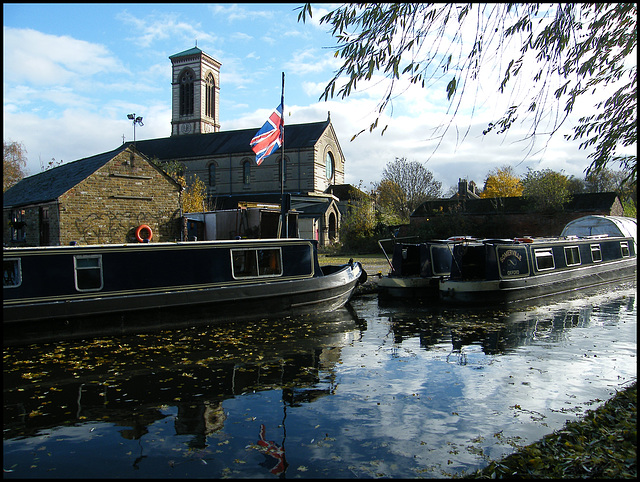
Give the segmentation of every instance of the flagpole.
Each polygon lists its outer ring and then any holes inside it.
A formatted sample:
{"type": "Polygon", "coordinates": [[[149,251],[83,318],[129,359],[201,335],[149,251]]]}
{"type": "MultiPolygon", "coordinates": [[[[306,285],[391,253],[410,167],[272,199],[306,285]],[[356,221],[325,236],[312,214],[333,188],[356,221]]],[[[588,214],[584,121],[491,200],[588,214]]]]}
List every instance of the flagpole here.
{"type": "Polygon", "coordinates": [[[285,113],[284,96],[285,75],[282,71],[282,85],[281,100],[282,110],[280,131],[281,139],[281,207],[282,227],[284,232],[282,237],[288,238],[288,203],[285,203],[284,194],[285,164],[285,159],[284,152],[285,148],[284,143],[284,117],[285,113]]]}

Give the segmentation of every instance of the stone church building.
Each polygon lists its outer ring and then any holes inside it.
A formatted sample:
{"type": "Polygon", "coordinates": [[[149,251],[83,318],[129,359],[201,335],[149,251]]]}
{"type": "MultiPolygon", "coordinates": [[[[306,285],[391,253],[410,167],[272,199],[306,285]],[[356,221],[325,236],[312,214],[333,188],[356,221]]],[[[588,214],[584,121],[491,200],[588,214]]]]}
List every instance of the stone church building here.
{"type": "Polygon", "coordinates": [[[249,143],[261,126],[236,131],[221,131],[219,115],[220,81],[220,63],[195,46],[170,57],[172,65],[172,113],[170,137],[137,141],[136,148],[150,159],[165,162],[177,162],[185,166],[187,182],[193,174],[205,183],[207,190],[207,210],[234,209],[243,202],[281,203],[281,189],[291,196],[291,208],[301,213],[298,217],[300,236],[317,238],[322,245],[336,241],[342,213],[340,209],[344,201],[334,195],[332,187],[344,184],[345,159],[329,116],[322,122],[284,125],[284,177],[282,173],[282,148],[267,158],[258,166],[249,143]]]}
{"type": "MultiPolygon", "coordinates": [[[[249,143],[261,126],[232,131],[222,131],[219,118],[220,80],[221,63],[196,47],[169,57],[172,67],[172,114],[170,136],[156,139],[139,140],[129,149],[148,161],[177,162],[184,166],[187,182],[195,175],[205,183],[207,191],[207,206],[203,206],[203,211],[237,209],[240,203],[262,203],[281,204],[281,189],[290,196],[292,210],[296,211],[300,236],[318,239],[321,246],[338,240],[338,231],[347,200],[337,197],[335,193],[350,191],[344,183],[345,159],[329,115],[322,121],[312,123],[284,125],[284,147],[265,159],[258,167],[249,143]],[[284,167],[281,159],[284,151],[284,167]]],[[[28,178],[29,192],[38,192],[38,180],[54,179],[69,171],[71,165],[79,169],[96,157],[109,156],[105,153],[58,167],[28,178]]],[[[11,192],[19,183],[4,194],[10,194],[12,211],[5,212],[8,224],[17,207],[28,205],[37,208],[32,199],[20,199],[20,189],[11,192]]],[[[157,196],[149,182],[144,182],[146,192],[136,194],[140,197],[150,198],[157,196]]],[[[105,207],[100,203],[92,203],[96,219],[110,214],[101,212],[105,207]]],[[[109,242],[130,242],[128,235],[120,239],[109,238],[109,242]]],[[[52,198],[53,205],[45,211],[49,213],[59,205],[57,198],[52,198]]],[[[168,188],[164,179],[158,193],[168,188]]],[[[66,238],[64,234],[54,236],[59,242],[66,238]]],[[[129,233],[136,226],[131,226],[125,232],[129,233]]],[[[41,225],[42,220],[32,222],[41,225]]],[[[87,180],[78,178],[78,182],[87,180]]]]}

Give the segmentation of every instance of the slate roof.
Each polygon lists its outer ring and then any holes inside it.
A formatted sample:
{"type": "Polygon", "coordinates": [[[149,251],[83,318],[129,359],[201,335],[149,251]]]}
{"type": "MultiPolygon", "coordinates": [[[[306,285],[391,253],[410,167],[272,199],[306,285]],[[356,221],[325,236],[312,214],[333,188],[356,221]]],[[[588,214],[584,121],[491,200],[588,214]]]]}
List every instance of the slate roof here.
{"type": "Polygon", "coordinates": [[[14,207],[53,201],[98,170],[125,149],[129,145],[125,144],[114,150],[68,163],[22,179],[3,194],[3,208],[14,207]]]}
{"type": "MultiPolygon", "coordinates": [[[[230,154],[240,154],[245,153],[250,156],[254,156],[253,152],[250,147],[250,141],[259,129],[254,127],[249,129],[225,131],[203,134],[184,135],[137,141],[136,148],[150,159],[166,160],[185,159],[230,154]]],[[[284,143],[285,151],[292,149],[301,149],[313,147],[329,125],[329,120],[312,123],[285,125],[285,132],[284,143]]],[[[277,150],[273,155],[281,155],[281,151],[277,150]]]]}
{"type": "MultiPolygon", "coordinates": [[[[60,166],[23,179],[3,194],[3,207],[14,207],[53,201],[99,169],[128,146],[130,144],[124,144],[115,150],[64,164],[60,166]]],[[[186,135],[136,141],[136,149],[150,159],[166,160],[196,158],[206,156],[245,153],[250,156],[254,155],[249,146],[250,141],[260,127],[248,129],[201,134],[186,135]]],[[[329,124],[329,118],[326,121],[285,126],[285,150],[309,148],[314,146],[329,124]]],[[[274,155],[281,155],[279,149],[274,155]]]]}

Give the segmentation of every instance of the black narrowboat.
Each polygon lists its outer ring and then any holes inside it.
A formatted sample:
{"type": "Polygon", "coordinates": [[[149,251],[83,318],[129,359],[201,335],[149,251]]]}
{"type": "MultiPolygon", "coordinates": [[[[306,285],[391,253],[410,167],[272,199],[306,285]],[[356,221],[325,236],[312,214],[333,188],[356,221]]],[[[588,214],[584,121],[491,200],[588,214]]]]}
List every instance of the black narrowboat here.
{"type": "Polygon", "coordinates": [[[588,216],[568,223],[559,238],[528,237],[512,239],[488,239],[454,247],[450,277],[439,282],[440,300],[452,303],[484,303],[528,300],[550,295],[565,293],[581,288],[617,283],[629,279],[635,279],[637,271],[637,225],[635,219],[609,216],[588,216]]]}
{"type": "Polygon", "coordinates": [[[453,249],[454,245],[472,242],[476,239],[469,236],[457,236],[442,240],[431,240],[423,242],[410,243],[403,240],[411,238],[394,238],[379,240],[378,243],[391,267],[388,274],[380,279],[378,283],[378,292],[380,297],[391,298],[438,297],[439,281],[450,274],[453,249]],[[393,240],[393,249],[391,261],[387,254],[383,243],[393,240]]]}
{"type": "Polygon", "coordinates": [[[357,284],[367,277],[359,262],[351,262],[343,266],[320,267],[317,255],[317,243],[311,240],[295,239],[254,239],[217,241],[10,248],[3,248],[3,321],[5,327],[33,320],[49,320],[178,307],[206,306],[209,320],[275,316],[311,312],[331,311],[346,304],[357,284]]]}

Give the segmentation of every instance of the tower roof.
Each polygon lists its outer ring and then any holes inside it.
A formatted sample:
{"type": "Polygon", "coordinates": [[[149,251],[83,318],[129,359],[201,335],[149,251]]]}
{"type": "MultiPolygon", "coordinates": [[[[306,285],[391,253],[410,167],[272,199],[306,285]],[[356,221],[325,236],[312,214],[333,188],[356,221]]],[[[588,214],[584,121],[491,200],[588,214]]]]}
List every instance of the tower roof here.
{"type": "Polygon", "coordinates": [[[204,53],[202,50],[196,47],[194,47],[185,51],[169,56],[169,59],[172,59],[186,56],[200,54],[204,53]]]}

